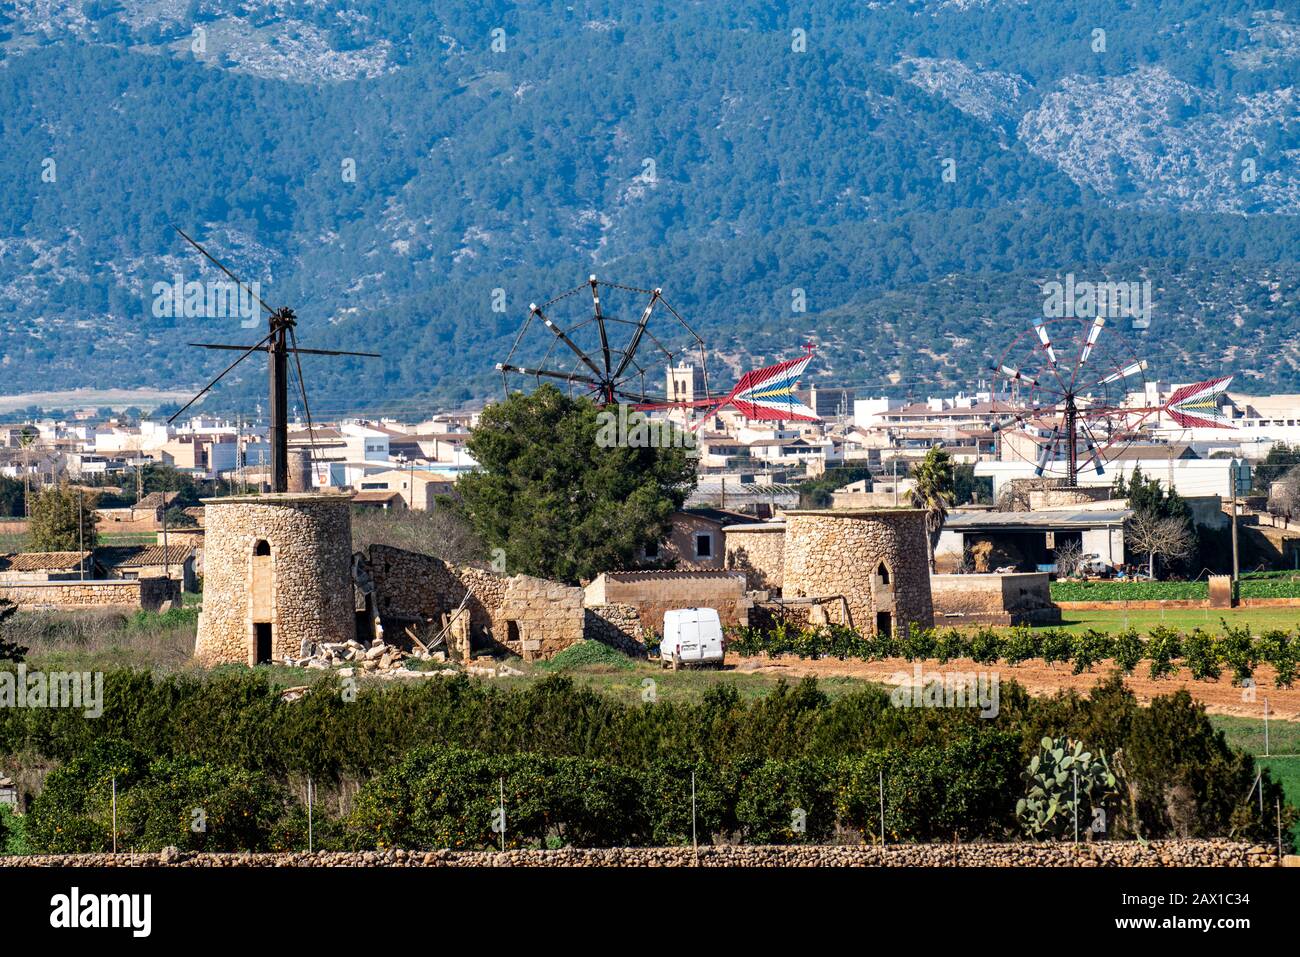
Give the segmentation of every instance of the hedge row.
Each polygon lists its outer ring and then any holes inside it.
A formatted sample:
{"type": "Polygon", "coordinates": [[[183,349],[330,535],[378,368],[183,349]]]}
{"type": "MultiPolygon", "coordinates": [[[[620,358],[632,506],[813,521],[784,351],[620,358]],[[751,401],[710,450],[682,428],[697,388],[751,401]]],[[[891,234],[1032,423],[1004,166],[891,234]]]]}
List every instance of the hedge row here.
{"type": "Polygon", "coordinates": [[[1062,629],[1017,627],[1006,630],[987,628],[971,631],[910,628],[891,636],[867,636],[844,626],[791,626],[783,622],[770,629],[740,628],[731,630],[728,649],[738,654],[871,660],[898,659],[945,662],[961,658],[984,664],[1003,662],[1010,665],[1038,659],[1048,664],[1069,663],[1076,676],[1109,659],[1129,675],[1145,660],[1152,678],[1172,677],[1184,666],[1197,681],[1219,679],[1226,666],[1238,686],[1252,679],[1258,665],[1265,662],[1275,668],[1274,684],[1281,689],[1293,686],[1300,663],[1300,638],[1281,630],[1268,630],[1255,637],[1248,629],[1231,627],[1224,622],[1225,634],[1216,637],[1198,628],[1187,634],[1164,626],[1153,628],[1144,638],[1133,628],[1115,635],[1090,629],[1075,635],[1062,629]]]}
{"type": "MultiPolygon", "coordinates": [[[[697,771],[697,801],[718,774],[724,829],[759,840],[762,807],[774,807],[768,819],[784,825],[788,805],[763,798],[762,779],[777,789],[809,768],[856,766],[869,784],[874,759],[913,769],[897,777],[916,796],[918,821],[902,818],[888,827],[919,840],[931,833],[919,819],[932,813],[945,829],[962,816],[928,797],[940,784],[916,784],[930,752],[967,741],[1007,743],[981,735],[1004,733],[1019,746],[1016,768],[1026,767],[1044,737],[1071,736],[1110,756],[1120,751],[1132,801],[1117,811],[1110,835],[1273,836],[1276,822],[1262,820],[1250,795],[1258,769],[1250,755],[1231,748],[1184,689],[1141,706],[1116,677],[1107,677],[1086,697],[1070,693],[1034,698],[1012,682],[1001,683],[997,716],[985,718],[975,707],[899,707],[887,690],[870,685],[830,698],[810,679],[745,700],[728,681],[712,686],[699,700],[662,689],[656,702],[629,703],[555,675],[521,688],[459,678],[349,691],[328,678],[294,701],[285,701],[264,672],[239,668],[201,678],[120,671],[105,674],[103,715],[93,719],[74,709],[0,708],[0,767],[29,783],[54,766],[40,795],[24,794],[35,820],[27,841],[39,849],[103,847],[111,778],[118,778],[121,846],[145,849],[161,843],[187,847],[268,849],[305,846],[304,779],[310,776],[327,796],[317,802],[317,841],[378,842],[383,835],[432,834],[451,825],[413,814],[442,766],[413,756],[431,742],[477,755],[476,780],[578,779],[595,806],[641,794],[632,832],[653,843],[672,831],[651,809],[682,808],[682,802],[650,800],[652,782],[683,789],[697,771]],[[335,822],[320,813],[325,805],[336,812],[359,787],[371,797],[357,801],[358,816],[335,822]],[[191,831],[194,808],[203,808],[206,830],[191,831]]],[[[570,798],[546,798],[549,834],[599,840],[598,822],[572,821],[570,798]]],[[[540,839],[521,803],[510,815],[522,833],[540,839]]],[[[1264,771],[1265,807],[1282,792],[1264,771]]],[[[1009,805],[1020,791],[1017,778],[1002,775],[1009,805]]],[[[817,803],[799,793],[817,828],[817,803]]],[[[845,827],[857,818],[833,812],[845,827]]],[[[889,806],[905,807],[902,791],[889,806]]],[[[475,819],[473,838],[487,822],[475,819]]]]}
{"type": "MultiPolygon", "coordinates": [[[[1204,581],[1187,582],[1173,581],[1077,581],[1063,580],[1050,583],[1050,593],[1053,601],[1132,601],[1203,600],[1208,597],[1208,584],[1204,581]]],[[[1300,598],[1300,578],[1294,573],[1284,573],[1274,576],[1245,577],[1238,583],[1238,595],[1243,598],[1300,598]]]]}

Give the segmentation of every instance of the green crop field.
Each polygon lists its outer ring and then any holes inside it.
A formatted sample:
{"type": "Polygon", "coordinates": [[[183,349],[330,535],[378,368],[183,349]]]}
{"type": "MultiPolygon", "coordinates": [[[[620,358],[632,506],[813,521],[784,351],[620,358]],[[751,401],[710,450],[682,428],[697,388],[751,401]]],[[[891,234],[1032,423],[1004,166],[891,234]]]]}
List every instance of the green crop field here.
{"type": "MultiPolygon", "coordinates": [[[[1260,718],[1248,718],[1221,716],[1211,716],[1212,723],[1223,732],[1230,743],[1255,755],[1258,763],[1283,785],[1289,804],[1300,806],[1300,722],[1269,721],[1266,746],[1264,721],[1260,718]]],[[[1292,830],[1296,838],[1300,840],[1300,823],[1292,830]]]]}
{"type": "Polygon", "coordinates": [[[1222,622],[1226,620],[1232,626],[1249,625],[1256,633],[1269,629],[1293,630],[1300,626],[1300,607],[1282,608],[1191,609],[1184,608],[1156,609],[1136,609],[1062,610],[1062,627],[1073,634],[1092,629],[1117,633],[1131,627],[1144,632],[1161,625],[1187,631],[1198,627],[1213,634],[1223,634],[1222,622]]]}

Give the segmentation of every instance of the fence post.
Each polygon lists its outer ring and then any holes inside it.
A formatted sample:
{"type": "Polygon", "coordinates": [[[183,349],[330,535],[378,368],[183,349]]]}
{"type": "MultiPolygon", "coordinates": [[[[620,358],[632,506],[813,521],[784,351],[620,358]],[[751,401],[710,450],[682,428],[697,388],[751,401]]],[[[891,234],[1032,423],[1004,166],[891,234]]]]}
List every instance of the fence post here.
{"type": "Polygon", "coordinates": [[[882,850],[886,842],[884,803],[883,776],[883,767],[879,771],[879,791],[880,813],[880,828],[881,842],[882,850]]]}
{"type": "Polygon", "coordinates": [[[694,769],[691,770],[691,801],[692,823],[692,842],[693,854],[698,864],[697,818],[696,783],[696,777],[694,769]]]}
{"type": "Polygon", "coordinates": [[[1265,696],[1264,703],[1264,718],[1265,756],[1269,756],[1269,699],[1265,696]]]}
{"type": "Polygon", "coordinates": [[[307,782],[308,825],[309,853],[314,852],[313,811],[314,785],[310,775],[307,782]]]}
{"type": "Polygon", "coordinates": [[[1077,845],[1079,841],[1079,826],[1078,815],[1079,811],[1078,804],[1078,776],[1077,769],[1073,771],[1073,793],[1074,797],[1073,806],[1074,828],[1074,843],[1077,845]]]}
{"type": "Polygon", "coordinates": [[[116,779],[114,774],[111,779],[112,795],[112,853],[117,854],[117,812],[116,789],[116,779]]]}

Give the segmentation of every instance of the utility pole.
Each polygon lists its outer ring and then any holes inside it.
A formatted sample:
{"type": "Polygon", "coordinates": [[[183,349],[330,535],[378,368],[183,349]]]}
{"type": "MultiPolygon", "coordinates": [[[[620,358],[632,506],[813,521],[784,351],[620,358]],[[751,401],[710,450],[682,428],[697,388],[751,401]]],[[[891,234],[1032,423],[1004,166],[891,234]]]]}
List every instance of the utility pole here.
{"type": "Polygon", "coordinates": [[[83,582],[85,579],[85,561],[84,554],[85,548],[84,533],[83,490],[78,487],[78,528],[79,550],[82,554],[80,565],[80,577],[83,582]]]}
{"type": "Polygon", "coordinates": [[[1230,467],[1229,482],[1229,492],[1231,496],[1232,507],[1231,516],[1232,560],[1232,581],[1235,585],[1239,579],[1238,517],[1237,488],[1237,465],[1234,458],[1230,467]]]}

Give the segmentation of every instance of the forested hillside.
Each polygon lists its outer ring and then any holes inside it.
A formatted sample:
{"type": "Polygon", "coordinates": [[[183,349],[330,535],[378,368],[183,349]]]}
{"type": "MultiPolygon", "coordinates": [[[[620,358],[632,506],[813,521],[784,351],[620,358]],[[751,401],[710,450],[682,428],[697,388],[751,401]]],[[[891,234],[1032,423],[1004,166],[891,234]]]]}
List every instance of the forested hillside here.
{"type": "MultiPolygon", "coordinates": [[[[807,336],[824,346],[812,370],[825,382],[900,394],[974,385],[991,357],[1041,309],[1040,283],[1071,271],[1088,280],[1151,281],[1155,306],[1151,329],[1127,331],[1163,379],[1224,370],[1255,391],[1298,391],[1300,159],[1300,18],[1289,4],[1242,0],[732,3],[234,0],[19,0],[0,11],[0,380],[0,393],[82,386],[197,385],[220,364],[185,341],[255,341],[236,319],[165,318],[153,310],[155,283],[216,277],[168,226],[190,230],[278,304],[297,308],[304,345],[382,350],[383,363],[306,359],[322,413],[466,401],[500,393],[492,363],[504,357],[529,304],[598,275],[663,292],[708,342],[720,379],[751,361],[790,355],[807,336]]],[[[212,399],[218,407],[250,409],[262,394],[261,372],[250,364],[212,399]]]]}

